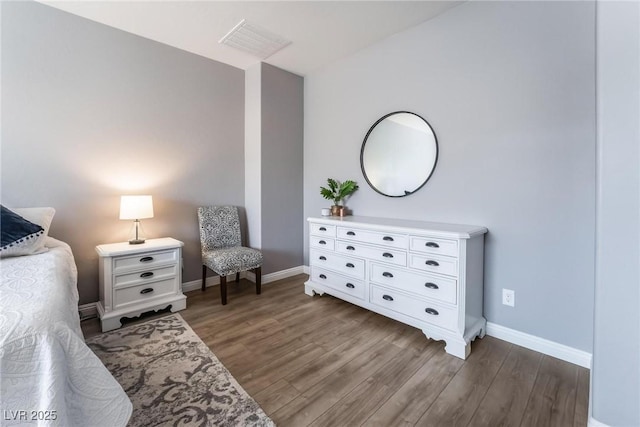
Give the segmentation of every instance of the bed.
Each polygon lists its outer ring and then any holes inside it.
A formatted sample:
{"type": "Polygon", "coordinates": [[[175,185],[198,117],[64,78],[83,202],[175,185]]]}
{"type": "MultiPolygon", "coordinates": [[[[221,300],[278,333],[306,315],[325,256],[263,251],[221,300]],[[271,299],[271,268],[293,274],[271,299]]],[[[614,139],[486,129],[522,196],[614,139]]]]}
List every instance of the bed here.
{"type": "Polygon", "coordinates": [[[70,247],[64,242],[45,236],[44,247],[35,255],[5,257],[0,260],[0,425],[109,426],[125,426],[131,414],[132,405],[122,388],[91,350],[85,345],[80,325],[78,310],[77,271],[70,247]]]}

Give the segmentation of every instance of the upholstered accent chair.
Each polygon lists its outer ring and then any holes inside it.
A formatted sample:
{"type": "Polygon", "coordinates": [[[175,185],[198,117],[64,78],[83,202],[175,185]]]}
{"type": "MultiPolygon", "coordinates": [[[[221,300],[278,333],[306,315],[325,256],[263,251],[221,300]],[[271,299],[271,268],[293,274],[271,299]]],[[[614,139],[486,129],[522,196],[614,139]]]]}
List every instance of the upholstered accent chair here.
{"type": "Polygon", "coordinates": [[[238,208],[234,206],[210,206],[198,208],[202,259],[202,291],[205,291],[205,285],[207,269],[211,269],[220,276],[221,301],[224,306],[227,302],[227,293],[226,276],[235,274],[237,283],[239,279],[239,273],[244,271],[253,270],[256,278],[256,294],[261,294],[261,268],[263,260],[262,253],[258,250],[242,246],[238,208]]]}

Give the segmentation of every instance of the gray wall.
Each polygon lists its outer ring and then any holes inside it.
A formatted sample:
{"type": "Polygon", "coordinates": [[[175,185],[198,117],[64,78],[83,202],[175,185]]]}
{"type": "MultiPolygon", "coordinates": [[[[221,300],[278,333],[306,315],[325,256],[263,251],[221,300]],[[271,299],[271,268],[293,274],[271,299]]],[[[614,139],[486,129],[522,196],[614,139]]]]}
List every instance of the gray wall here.
{"type": "Polygon", "coordinates": [[[261,244],[265,259],[263,269],[263,273],[269,273],[303,265],[303,106],[303,78],[297,75],[263,63],[261,73],[261,204],[261,244]]]}
{"type": "Polygon", "coordinates": [[[467,2],[425,23],[391,37],[352,56],[305,76],[305,143],[304,162],[305,216],[319,216],[321,208],[328,205],[317,190],[329,177],[358,180],[361,189],[346,203],[356,215],[406,218],[487,226],[484,311],[488,321],[589,352],[592,348],[594,274],[595,172],[595,66],[594,35],[595,4],[588,2],[467,2]],[[431,180],[418,192],[406,198],[385,198],[368,187],[361,173],[359,162],[360,145],[369,127],[382,115],[396,110],[410,110],[429,120],[439,140],[439,160],[431,180]],[[515,309],[501,304],[501,288],[515,289],[515,309]]]}
{"type": "Polygon", "coordinates": [[[82,304],[98,300],[96,244],[127,240],[130,223],[118,220],[120,194],[153,194],[155,218],[142,222],[149,237],[171,236],[185,242],[185,281],[198,279],[200,272],[200,255],[196,207],[205,204],[244,205],[244,71],[32,2],[2,2],[2,116],[1,179],[2,203],[12,207],[52,205],[57,211],[50,234],[71,244],[79,270],[79,287],[82,304]]]}
{"type": "Polygon", "coordinates": [[[640,426],[640,420],[640,165],[640,2],[610,2],[597,2],[597,36],[598,160],[595,309],[593,365],[592,372],[592,412],[595,419],[609,426],[640,426]]]}

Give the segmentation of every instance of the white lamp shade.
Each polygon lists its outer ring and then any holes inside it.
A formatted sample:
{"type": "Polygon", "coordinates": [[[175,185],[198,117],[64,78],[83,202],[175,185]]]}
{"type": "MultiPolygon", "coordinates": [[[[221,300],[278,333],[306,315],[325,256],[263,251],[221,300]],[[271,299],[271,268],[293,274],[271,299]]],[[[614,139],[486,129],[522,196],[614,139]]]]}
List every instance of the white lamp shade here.
{"type": "Polygon", "coordinates": [[[120,211],[120,220],[132,220],[138,219],[153,218],[154,215],[153,210],[152,195],[131,195],[127,196],[121,196],[120,211]]]}

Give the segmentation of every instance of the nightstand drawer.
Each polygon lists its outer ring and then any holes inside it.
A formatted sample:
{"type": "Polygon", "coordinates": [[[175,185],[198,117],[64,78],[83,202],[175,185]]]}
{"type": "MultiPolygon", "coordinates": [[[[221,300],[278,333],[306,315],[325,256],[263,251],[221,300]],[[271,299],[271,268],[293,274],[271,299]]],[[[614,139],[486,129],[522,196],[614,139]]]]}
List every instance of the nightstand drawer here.
{"type": "Polygon", "coordinates": [[[114,277],[114,287],[120,287],[137,283],[142,283],[175,277],[177,273],[177,265],[170,266],[151,269],[147,269],[133,273],[119,275],[114,277]]]}
{"type": "Polygon", "coordinates": [[[458,241],[454,240],[413,236],[410,236],[410,250],[418,252],[427,253],[438,254],[457,257],[458,255],[458,241]]]}
{"type": "Polygon", "coordinates": [[[310,246],[313,247],[326,250],[330,250],[330,251],[334,250],[335,246],[335,240],[331,238],[322,237],[310,236],[310,246]]]}
{"type": "Polygon", "coordinates": [[[310,234],[313,235],[322,236],[335,237],[336,233],[336,226],[332,225],[329,225],[312,223],[309,225],[310,229],[310,234]]]}
{"type": "Polygon", "coordinates": [[[178,263],[178,250],[171,250],[166,251],[150,252],[133,256],[121,256],[113,258],[113,267],[114,273],[129,270],[151,268],[155,266],[173,262],[178,263]]]}
{"type": "Polygon", "coordinates": [[[456,258],[436,255],[417,255],[411,254],[409,265],[410,267],[426,271],[448,275],[456,277],[458,276],[458,259],[456,258]]]}
{"type": "Polygon", "coordinates": [[[149,283],[143,283],[139,285],[123,288],[115,289],[115,308],[117,309],[149,300],[176,293],[176,282],[175,278],[149,283]]]}

